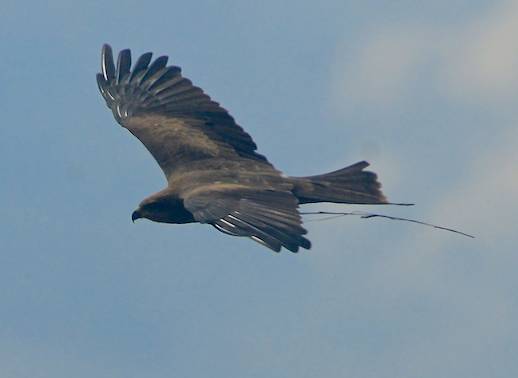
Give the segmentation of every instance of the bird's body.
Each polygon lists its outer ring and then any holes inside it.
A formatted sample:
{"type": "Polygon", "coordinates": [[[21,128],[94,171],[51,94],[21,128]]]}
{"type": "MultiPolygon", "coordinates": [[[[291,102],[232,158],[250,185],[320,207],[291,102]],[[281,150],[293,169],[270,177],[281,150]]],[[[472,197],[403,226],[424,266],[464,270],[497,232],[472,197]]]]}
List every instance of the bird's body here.
{"type": "Polygon", "coordinates": [[[159,57],[151,64],[151,53],[142,55],[131,70],[131,56],[129,50],[121,50],[115,67],[110,46],[104,45],[102,52],[101,74],[96,75],[100,90],[117,121],[139,139],[151,153],[165,174],[168,184],[165,189],[145,199],[133,214],[132,219],[144,218],[163,223],[208,223],[225,233],[236,236],[247,236],[277,252],[284,247],[295,253],[301,247],[309,249],[312,244],[304,236],[305,232],[297,206],[304,203],[325,202],[368,204],[387,204],[374,173],[363,170],[369,163],[361,162],[328,174],[306,177],[285,177],[262,155],[256,152],[256,146],[252,139],[222,107],[181,75],[178,67],[166,66],[167,57],[159,57]]]}

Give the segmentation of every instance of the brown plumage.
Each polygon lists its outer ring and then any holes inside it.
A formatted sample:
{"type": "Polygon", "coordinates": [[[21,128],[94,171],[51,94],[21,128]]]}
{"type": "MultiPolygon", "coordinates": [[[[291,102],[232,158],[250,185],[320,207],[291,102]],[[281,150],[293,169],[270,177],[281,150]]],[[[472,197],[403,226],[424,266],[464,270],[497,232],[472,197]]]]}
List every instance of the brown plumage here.
{"type": "Polygon", "coordinates": [[[155,221],[175,224],[196,222],[210,224],[222,232],[236,236],[247,236],[278,253],[282,246],[295,253],[300,247],[309,249],[312,243],[303,236],[308,232],[303,228],[297,205],[305,203],[326,202],[365,204],[387,204],[375,174],[364,170],[369,163],[361,162],[331,173],[307,177],[285,177],[262,155],[256,152],[257,147],[250,136],[238,125],[227,111],[182,75],[179,67],[167,65],[167,57],[162,56],[151,62],[151,53],[142,54],[131,71],[131,54],[129,50],[121,50],[115,65],[110,46],[104,45],[102,49],[101,72],[96,76],[100,91],[116,120],[142,142],[156,160],[164,173],[168,184],[166,188],[142,201],[132,215],[132,219],[145,218],[155,221]]]}

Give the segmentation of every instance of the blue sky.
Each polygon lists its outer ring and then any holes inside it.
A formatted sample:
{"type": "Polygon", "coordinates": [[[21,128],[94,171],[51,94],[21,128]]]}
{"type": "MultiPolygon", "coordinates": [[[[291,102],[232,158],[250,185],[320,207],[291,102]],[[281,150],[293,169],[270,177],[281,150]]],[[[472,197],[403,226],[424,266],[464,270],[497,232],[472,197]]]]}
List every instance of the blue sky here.
{"type": "MultiPolygon", "coordinates": [[[[517,293],[518,151],[518,1],[262,1],[206,1],[180,2],[93,1],[3,2],[0,15],[1,51],[0,195],[3,213],[0,222],[0,369],[1,377],[278,377],[509,377],[518,375],[518,297],[517,293]],[[106,42],[118,49],[130,47],[136,55],[148,51],[168,55],[190,79],[225,106],[254,138],[263,154],[288,175],[309,175],[337,169],[365,158],[371,162],[391,200],[416,202],[415,208],[363,208],[442,224],[478,235],[475,240],[410,224],[349,218],[306,223],[314,249],[295,255],[286,252],[276,255],[247,239],[231,238],[203,225],[167,226],[144,221],[131,224],[131,212],[143,198],[165,186],[162,174],[144,146],[116,124],[98,92],[95,81],[101,45],[106,42]]],[[[312,209],[355,210],[360,208],[325,204],[312,209]]]]}

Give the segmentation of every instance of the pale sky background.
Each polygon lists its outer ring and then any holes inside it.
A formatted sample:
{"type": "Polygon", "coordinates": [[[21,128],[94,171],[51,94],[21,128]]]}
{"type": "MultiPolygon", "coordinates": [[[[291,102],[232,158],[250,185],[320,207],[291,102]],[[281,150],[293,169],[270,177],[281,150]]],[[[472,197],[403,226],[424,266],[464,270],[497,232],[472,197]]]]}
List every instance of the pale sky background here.
{"type": "MultiPolygon", "coordinates": [[[[437,0],[433,1],[224,1],[2,1],[0,8],[0,115],[0,204],[0,376],[8,378],[258,377],[281,378],[330,377],[456,377],[518,377],[518,1],[437,0]],[[375,219],[346,218],[306,224],[314,249],[295,255],[286,251],[278,255],[247,239],[232,238],[203,225],[171,226],[142,221],[131,224],[131,212],[142,199],[166,184],[155,162],[139,142],[116,124],[98,92],[95,81],[101,45],[107,41],[117,50],[128,47],[137,55],[147,51],[168,55],[191,80],[224,105],[254,138],[263,154],[288,175],[306,175],[326,172],[367,158],[393,202],[416,202],[415,208],[361,208],[434,222],[477,235],[475,240],[411,224],[375,219]]],[[[314,209],[357,210],[361,207],[322,204],[314,209]]]]}

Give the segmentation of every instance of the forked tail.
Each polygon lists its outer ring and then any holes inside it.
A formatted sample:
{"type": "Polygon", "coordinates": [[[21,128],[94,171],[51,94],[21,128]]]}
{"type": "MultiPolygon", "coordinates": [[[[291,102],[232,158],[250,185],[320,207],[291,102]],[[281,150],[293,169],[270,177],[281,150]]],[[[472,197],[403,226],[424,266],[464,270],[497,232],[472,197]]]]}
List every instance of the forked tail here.
{"type": "Polygon", "coordinates": [[[328,173],[320,175],[304,177],[292,177],[294,187],[293,192],[298,198],[300,204],[308,203],[325,202],[357,204],[389,204],[386,198],[381,191],[381,185],[377,180],[377,174],[363,170],[370,165],[368,162],[362,161],[342,169],[328,173]]]}
{"type": "MultiPolygon", "coordinates": [[[[293,193],[298,197],[300,204],[323,202],[328,202],[354,204],[377,204],[412,205],[408,203],[389,203],[381,190],[381,185],[377,180],[377,174],[363,170],[370,165],[366,162],[362,161],[345,168],[325,174],[306,177],[290,177],[294,185],[293,193]]],[[[378,217],[393,220],[410,222],[463,235],[467,237],[474,238],[474,236],[454,229],[436,225],[417,220],[373,213],[356,211],[346,212],[318,211],[311,211],[309,212],[300,212],[301,215],[330,215],[335,216],[355,215],[365,219],[378,217]]],[[[329,218],[319,219],[324,220],[329,218]]]]}

